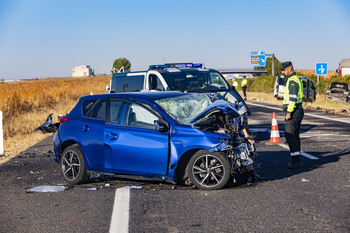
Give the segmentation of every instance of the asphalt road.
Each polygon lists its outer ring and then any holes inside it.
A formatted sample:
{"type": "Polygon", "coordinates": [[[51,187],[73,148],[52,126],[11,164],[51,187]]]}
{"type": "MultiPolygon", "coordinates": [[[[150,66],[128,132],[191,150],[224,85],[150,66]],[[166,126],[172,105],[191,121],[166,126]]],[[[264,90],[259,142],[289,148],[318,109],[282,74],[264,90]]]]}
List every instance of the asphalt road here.
{"type": "Polygon", "coordinates": [[[52,136],[35,145],[0,167],[0,232],[109,232],[114,204],[116,189],[128,186],[138,186],[142,189],[130,189],[129,219],[128,227],[130,232],[350,232],[350,149],[349,145],[350,127],[350,118],[322,113],[306,111],[301,130],[302,150],[318,159],[302,158],[304,166],[299,170],[287,170],[286,166],[289,161],[289,151],[283,147],[283,116],[279,106],[262,107],[250,102],[249,106],[253,113],[250,119],[250,127],[260,141],[257,145],[259,156],[256,162],[257,182],[251,185],[231,186],[215,191],[204,191],[191,187],[176,186],[166,183],[122,179],[107,175],[94,175],[87,184],[67,188],[62,192],[52,193],[28,192],[29,188],[44,185],[58,185],[63,184],[58,165],[48,156],[52,153],[52,136]],[[270,135],[272,112],[276,112],[281,136],[282,144],[268,144],[270,135]]]}

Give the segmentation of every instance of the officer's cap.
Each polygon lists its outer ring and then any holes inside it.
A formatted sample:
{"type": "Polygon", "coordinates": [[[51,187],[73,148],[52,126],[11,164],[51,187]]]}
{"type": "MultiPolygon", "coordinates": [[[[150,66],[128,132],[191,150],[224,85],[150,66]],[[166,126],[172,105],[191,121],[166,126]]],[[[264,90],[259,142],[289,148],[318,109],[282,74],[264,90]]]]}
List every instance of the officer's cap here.
{"type": "Polygon", "coordinates": [[[292,64],[292,62],[288,61],[283,63],[282,63],[281,67],[281,71],[282,71],[286,68],[290,66],[294,66],[292,64]]]}

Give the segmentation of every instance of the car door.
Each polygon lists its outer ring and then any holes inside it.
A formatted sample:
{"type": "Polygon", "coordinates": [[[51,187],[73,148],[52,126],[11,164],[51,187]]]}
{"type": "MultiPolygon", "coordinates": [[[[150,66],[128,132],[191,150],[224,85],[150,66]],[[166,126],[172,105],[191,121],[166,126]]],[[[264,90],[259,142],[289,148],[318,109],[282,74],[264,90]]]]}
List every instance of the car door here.
{"type": "Polygon", "coordinates": [[[154,125],[154,120],[159,120],[161,117],[150,106],[135,102],[128,101],[115,98],[110,98],[109,116],[110,120],[105,126],[104,134],[105,152],[105,170],[109,172],[125,174],[157,176],[162,175],[166,175],[168,170],[169,150],[169,133],[156,131],[154,125]]]}
{"type": "Polygon", "coordinates": [[[79,122],[78,130],[79,130],[78,136],[86,159],[88,164],[92,169],[102,171],[104,166],[104,146],[103,141],[105,120],[106,114],[106,98],[100,99],[88,100],[82,103],[82,108],[83,116],[79,122]]]}

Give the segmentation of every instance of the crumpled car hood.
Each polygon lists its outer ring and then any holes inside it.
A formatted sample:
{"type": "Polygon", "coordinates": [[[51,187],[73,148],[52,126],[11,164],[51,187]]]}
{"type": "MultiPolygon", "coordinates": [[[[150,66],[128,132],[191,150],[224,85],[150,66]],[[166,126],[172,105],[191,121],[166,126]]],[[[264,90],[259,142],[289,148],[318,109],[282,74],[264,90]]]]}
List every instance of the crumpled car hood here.
{"type": "Polygon", "coordinates": [[[196,122],[204,117],[208,117],[209,116],[213,113],[217,112],[221,112],[225,114],[231,115],[233,117],[238,117],[240,116],[238,112],[232,103],[229,102],[224,100],[218,100],[213,103],[206,109],[197,116],[189,123],[193,124],[197,123],[196,122]]]}

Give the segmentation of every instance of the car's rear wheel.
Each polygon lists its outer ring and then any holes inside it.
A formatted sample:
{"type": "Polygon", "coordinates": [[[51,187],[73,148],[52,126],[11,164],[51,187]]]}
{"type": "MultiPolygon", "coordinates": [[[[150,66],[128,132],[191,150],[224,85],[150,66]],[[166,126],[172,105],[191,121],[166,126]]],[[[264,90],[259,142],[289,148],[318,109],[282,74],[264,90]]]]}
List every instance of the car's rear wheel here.
{"type": "Polygon", "coordinates": [[[80,147],[76,144],[68,146],[65,150],[64,150],[60,159],[60,162],[61,172],[66,182],[70,184],[78,184],[84,182],[87,178],[87,174],[84,157],[80,147]]]}
{"type": "Polygon", "coordinates": [[[215,153],[207,151],[199,151],[193,155],[188,164],[188,171],[191,182],[199,189],[204,189],[209,190],[220,189],[226,185],[230,177],[230,166],[227,160],[223,155],[219,153],[215,153]]]}

